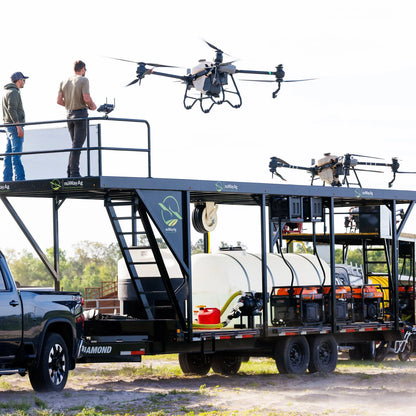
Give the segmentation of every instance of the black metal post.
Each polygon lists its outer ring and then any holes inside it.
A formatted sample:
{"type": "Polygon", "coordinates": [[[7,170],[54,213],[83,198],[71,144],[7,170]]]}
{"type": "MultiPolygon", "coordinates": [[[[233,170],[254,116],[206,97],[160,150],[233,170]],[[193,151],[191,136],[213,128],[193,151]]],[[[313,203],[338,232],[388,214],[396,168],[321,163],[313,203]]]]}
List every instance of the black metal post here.
{"type": "Polygon", "coordinates": [[[268,303],[267,270],[267,230],[266,207],[266,201],[265,194],[262,194],[260,210],[261,210],[261,242],[262,264],[262,290],[263,312],[263,335],[267,338],[268,318],[268,303]]]}
{"type": "MultiPolygon", "coordinates": [[[[59,227],[58,210],[60,206],[58,197],[52,198],[53,220],[53,246],[54,264],[54,268],[57,274],[60,275],[59,242],[59,227]]],[[[58,290],[60,289],[59,281],[55,281],[55,289],[58,290]]]]}
{"type": "Polygon", "coordinates": [[[332,332],[335,333],[337,328],[336,321],[336,292],[335,269],[335,237],[334,204],[334,198],[332,197],[330,198],[329,217],[329,222],[330,234],[329,232],[330,240],[330,260],[331,282],[331,320],[332,332]]]}
{"type": "Polygon", "coordinates": [[[390,208],[391,208],[391,235],[392,239],[391,250],[391,263],[392,285],[393,300],[392,304],[393,308],[394,324],[396,330],[400,329],[399,328],[399,310],[398,277],[398,232],[396,226],[396,200],[392,200],[390,208]]]}

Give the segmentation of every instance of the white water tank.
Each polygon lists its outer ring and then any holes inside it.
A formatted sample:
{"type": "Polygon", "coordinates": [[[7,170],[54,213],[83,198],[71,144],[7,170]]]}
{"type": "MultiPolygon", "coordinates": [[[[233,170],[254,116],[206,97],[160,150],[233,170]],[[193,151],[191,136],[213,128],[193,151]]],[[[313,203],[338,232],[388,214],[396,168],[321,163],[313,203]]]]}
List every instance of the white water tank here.
{"type": "MultiPolygon", "coordinates": [[[[237,291],[252,292],[262,292],[262,263],[260,254],[254,254],[243,251],[225,251],[212,254],[199,253],[192,256],[192,302],[194,311],[200,304],[207,307],[221,309],[230,297],[237,291]]],[[[293,286],[310,285],[330,285],[330,268],[324,260],[319,261],[317,256],[309,254],[288,253],[283,255],[272,253],[267,253],[267,290],[269,294],[273,286],[290,286],[293,278],[293,286]]],[[[136,294],[123,258],[118,262],[118,275],[119,297],[121,301],[135,301],[136,294]]],[[[170,278],[182,277],[181,271],[174,257],[168,249],[161,249],[170,278]]],[[[156,265],[148,264],[139,266],[139,276],[154,277],[159,276],[156,265]]],[[[133,261],[153,261],[153,256],[151,250],[138,250],[132,253],[133,261]]],[[[222,320],[226,317],[237,302],[238,296],[230,305],[223,315],[222,320]]]]}
{"type": "MultiPolygon", "coordinates": [[[[244,292],[254,291],[262,292],[262,266],[261,255],[248,253],[243,251],[227,251],[214,254],[196,254],[192,256],[192,281],[193,305],[194,309],[200,305],[221,309],[232,294],[240,290],[244,292]]],[[[330,269],[327,263],[321,260],[321,265],[316,255],[291,253],[282,255],[270,252],[267,256],[267,290],[269,294],[273,286],[290,286],[293,278],[293,286],[330,284],[330,269]]],[[[222,316],[222,321],[236,303],[237,297],[230,305],[222,316]]]]}

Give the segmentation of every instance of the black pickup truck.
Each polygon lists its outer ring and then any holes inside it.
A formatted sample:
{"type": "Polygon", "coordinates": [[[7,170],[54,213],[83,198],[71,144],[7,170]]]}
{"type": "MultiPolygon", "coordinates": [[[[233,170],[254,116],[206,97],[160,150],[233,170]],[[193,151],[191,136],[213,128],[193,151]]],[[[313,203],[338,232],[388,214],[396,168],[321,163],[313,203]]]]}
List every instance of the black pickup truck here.
{"type": "Polygon", "coordinates": [[[0,251],[0,375],[19,374],[23,376],[28,373],[33,388],[37,391],[59,391],[63,389],[66,383],[69,370],[74,369],[80,346],[83,327],[82,299],[79,293],[65,292],[60,292],[49,290],[17,288],[6,261],[0,251]]]}

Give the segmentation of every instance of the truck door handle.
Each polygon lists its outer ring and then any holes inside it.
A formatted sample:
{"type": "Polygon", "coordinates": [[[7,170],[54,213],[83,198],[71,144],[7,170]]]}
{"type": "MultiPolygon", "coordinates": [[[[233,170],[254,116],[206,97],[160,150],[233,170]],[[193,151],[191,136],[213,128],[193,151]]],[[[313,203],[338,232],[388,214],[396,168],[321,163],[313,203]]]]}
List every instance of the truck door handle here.
{"type": "Polygon", "coordinates": [[[11,300],[9,304],[14,307],[18,306],[19,304],[19,302],[15,300],[11,300]]]}

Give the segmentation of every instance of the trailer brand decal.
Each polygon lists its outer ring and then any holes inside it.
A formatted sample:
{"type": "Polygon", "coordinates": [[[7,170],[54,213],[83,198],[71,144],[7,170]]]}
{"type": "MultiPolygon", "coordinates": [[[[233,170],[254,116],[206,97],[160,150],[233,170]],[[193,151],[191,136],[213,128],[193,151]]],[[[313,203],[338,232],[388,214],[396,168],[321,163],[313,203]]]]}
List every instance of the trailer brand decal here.
{"type": "Polygon", "coordinates": [[[374,197],[374,195],[373,191],[369,191],[365,190],[361,191],[359,189],[355,189],[354,191],[356,195],[357,198],[366,197],[374,197]]]}
{"type": "Polygon", "coordinates": [[[10,190],[10,186],[7,184],[2,185],[0,187],[0,191],[6,191],[10,190]]]}
{"type": "Polygon", "coordinates": [[[179,220],[182,220],[182,216],[179,214],[180,208],[178,201],[174,197],[169,195],[163,201],[163,202],[158,204],[161,209],[161,216],[164,223],[169,227],[165,230],[171,232],[176,232],[176,228],[172,228],[177,224],[179,220]]]}
{"type": "Polygon", "coordinates": [[[76,180],[68,179],[63,181],[63,186],[65,187],[69,187],[74,188],[83,187],[83,180],[76,180]]]}
{"type": "Polygon", "coordinates": [[[98,346],[88,347],[82,346],[82,350],[81,348],[82,353],[87,354],[110,354],[112,350],[112,346],[98,346]]]}
{"type": "Polygon", "coordinates": [[[224,184],[221,182],[217,182],[215,186],[216,186],[217,193],[218,192],[222,192],[223,190],[227,190],[238,191],[238,185],[234,184],[224,184]]]}
{"type": "Polygon", "coordinates": [[[60,180],[56,179],[51,181],[50,184],[52,190],[57,191],[61,189],[63,187],[67,189],[76,188],[81,188],[85,185],[83,180],[75,179],[60,180]]]}

